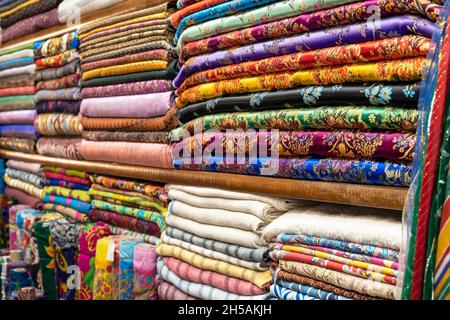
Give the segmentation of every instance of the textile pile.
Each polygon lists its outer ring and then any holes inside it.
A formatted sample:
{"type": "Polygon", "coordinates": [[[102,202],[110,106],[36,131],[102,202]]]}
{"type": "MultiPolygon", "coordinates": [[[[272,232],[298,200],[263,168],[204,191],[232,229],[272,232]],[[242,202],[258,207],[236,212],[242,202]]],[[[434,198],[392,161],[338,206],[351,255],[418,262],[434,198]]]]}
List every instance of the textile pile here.
{"type": "Polygon", "coordinates": [[[0,29],[2,36],[0,40],[0,44],[4,44],[10,41],[54,26],[59,24],[57,7],[63,0],[3,0],[0,4],[0,29]]]}
{"type": "Polygon", "coordinates": [[[79,84],[80,80],[80,62],[78,50],[79,42],[76,30],[58,37],[34,43],[34,49],[36,57],[37,80],[35,102],[36,100],[38,116],[35,121],[35,129],[42,135],[37,144],[37,152],[43,155],[77,160],[82,158],[79,151],[81,140],[82,126],[78,117],[81,101],[81,96],[79,84]]]}
{"type": "Polygon", "coordinates": [[[399,272],[399,253],[401,246],[401,215],[397,212],[369,209],[365,209],[362,215],[361,208],[326,204],[321,204],[308,207],[295,209],[283,215],[271,223],[263,232],[263,238],[270,242],[270,256],[274,262],[273,284],[271,288],[271,299],[288,300],[352,300],[399,299],[396,285],[399,272]]]}
{"type": "Polygon", "coordinates": [[[300,203],[280,199],[215,189],[175,185],[166,185],[171,201],[166,221],[169,228],[162,234],[161,242],[157,245],[159,286],[159,299],[164,300],[202,299],[207,300],[261,300],[267,297],[272,278],[267,258],[267,242],[262,240],[261,235],[267,225],[275,218],[298,205],[300,203]]]}
{"type": "Polygon", "coordinates": [[[134,11],[104,19],[82,27],[79,31],[82,68],[82,88],[81,121],[84,128],[81,154],[87,160],[91,160],[166,168],[170,168],[172,164],[168,142],[168,131],[177,126],[176,108],[172,106],[173,87],[171,81],[175,75],[174,47],[172,45],[173,34],[167,19],[170,13],[169,5],[166,3],[140,10],[134,11]]]}
{"type": "Polygon", "coordinates": [[[34,54],[31,45],[25,45],[6,50],[0,51],[0,148],[29,153],[34,153],[36,141],[38,137],[34,127],[34,121],[36,117],[36,113],[34,100],[35,90],[34,81],[35,75],[34,54]]]}
{"type": "Polygon", "coordinates": [[[207,3],[218,5],[198,11],[194,8],[204,8],[196,3],[185,8],[193,11],[179,22],[171,20],[177,29],[176,38],[181,69],[174,81],[177,96],[176,103],[183,126],[171,131],[171,139],[176,142],[172,157],[176,169],[212,171],[253,175],[266,175],[287,178],[396,186],[406,186],[410,184],[418,117],[418,96],[425,58],[432,44],[431,39],[441,6],[432,2],[407,0],[323,1],[292,0],[288,1],[248,1],[236,0],[222,3],[212,0],[207,3]],[[381,19],[373,22],[370,6],[378,7],[381,19]]]}

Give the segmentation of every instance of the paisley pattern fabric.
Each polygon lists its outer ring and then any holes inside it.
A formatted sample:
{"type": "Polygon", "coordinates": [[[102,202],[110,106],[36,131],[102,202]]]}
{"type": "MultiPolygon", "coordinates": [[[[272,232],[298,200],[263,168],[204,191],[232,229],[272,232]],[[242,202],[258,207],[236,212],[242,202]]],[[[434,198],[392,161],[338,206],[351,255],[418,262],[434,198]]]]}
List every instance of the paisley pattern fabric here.
{"type": "Polygon", "coordinates": [[[118,132],[96,131],[83,131],[83,139],[94,141],[114,141],[137,142],[154,143],[167,144],[171,143],[168,136],[169,132],[118,132]]]}
{"type": "Polygon", "coordinates": [[[59,137],[55,138],[47,138],[41,137],[36,144],[36,149],[39,154],[46,156],[58,158],[77,160],[84,160],[80,152],[81,138],[72,138],[68,137],[64,138],[59,137]]]}
{"type": "Polygon", "coordinates": [[[12,9],[10,14],[3,13],[3,17],[0,20],[0,27],[4,29],[9,27],[17,22],[22,21],[25,19],[44,13],[54,8],[58,5],[61,0],[48,0],[44,1],[36,0],[30,0],[20,5],[14,9],[12,9]],[[16,9],[17,11],[11,12],[16,9]],[[18,11],[17,8],[21,8],[18,11]]]}
{"type": "Polygon", "coordinates": [[[80,89],[77,87],[72,87],[70,88],[65,89],[49,90],[41,90],[36,93],[34,98],[37,103],[42,101],[65,100],[71,100],[75,101],[80,99],[81,97],[80,89]]]}
{"type": "Polygon", "coordinates": [[[75,60],[70,63],[60,67],[50,68],[37,71],[36,78],[37,81],[45,81],[52,80],[64,77],[75,73],[79,73],[80,66],[80,62],[77,58],[77,60],[75,60]]]}
{"type": "Polygon", "coordinates": [[[125,64],[96,69],[84,72],[82,76],[83,80],[88,80],[93,78],[110,76],[141,72],[156,70],[163,70],[167,69],[168,63],[162,60],[152,60],[146,61],[136,62],[125,64]]]}
{"type": "Polygon", "coordinates": [[[229,0],[203,0],[195,3],[184,8],[178,8],[182,10],[180,10],[176,11],[169,19],[172,26],[176,29],[181,21],[182,19],[191,14],[202,10],[228,1],[229,0]]]}
{"type": "Polygon", "coordinates": [[[118,96],[133,95],[137,95],[161,92],[172,91],[174,88],[170,80],[152,80],[140,82],[119,84],[100,87],[84,88],[82,91],[82,95],[83,99],[89,98],[104,97],[118,96]]]}
{"type": "Polygon", "coordinates": [[[31,154],[35,153],[35,145],[36,143],[34,139],[11,138],[9,138],[11,137],[0,137],[0,148],[9,150],[22,152],[27,153],[31,153],[31,154]]]}
{"type": "Polygon", "coordinates": [[[72,74],[64,77],[51,80],[38,82],[36,86],[36,90],[54,90],[58,89],[71,88],[79,85],[80,78],[79,74],[72,74]]]}
{"type": "Polygon", "coordinates": [[[79,120],[76,116],[68,114],[63,114],[49,113],[47,114],[39,114],[35,121],[35,127],[38,133],[48,136],[52,136],[67,135],[77,136],[81,135],[83,128],[79,120]]]}

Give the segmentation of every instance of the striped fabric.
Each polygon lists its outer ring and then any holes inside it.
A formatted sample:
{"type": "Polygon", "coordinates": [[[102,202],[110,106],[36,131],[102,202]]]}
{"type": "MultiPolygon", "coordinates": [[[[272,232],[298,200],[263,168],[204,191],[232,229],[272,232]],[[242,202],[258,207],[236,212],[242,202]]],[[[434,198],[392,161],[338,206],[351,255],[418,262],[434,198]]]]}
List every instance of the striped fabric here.
{"type": "Polygon", "coordinates": [[[275,284],[271,286],[270,291],[272,296],[280,300],[319,300],[319,299],[312,297],[308,295],[297,292],[283,287],[275,284]]]}

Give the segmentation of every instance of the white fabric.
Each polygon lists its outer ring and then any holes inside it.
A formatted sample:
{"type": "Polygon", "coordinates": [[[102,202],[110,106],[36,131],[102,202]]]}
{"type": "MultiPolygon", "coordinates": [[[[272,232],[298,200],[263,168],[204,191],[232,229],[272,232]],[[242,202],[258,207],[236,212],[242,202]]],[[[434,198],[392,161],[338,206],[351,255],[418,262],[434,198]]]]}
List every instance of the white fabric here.
{"type": "Polygon", "coordinates": [[[255,233],[238,229],[203,224],[177,216],[173,214],[169,214],[166,219],[167,225],[187,232],[203,238],[220,241],[226,243],[233,244],[249,248],[259,248],[267,245],[267,243],[258,236],[255,233]]]}
{"type": "Polygon", "coordinates": [[[31,49],[27,49],[19,51],[6,55],[0,56],[0,62],[4,62],[16,59],[29,57],[32,58],[34,57],[34,51],[31,49]]]}
{"type": "Polygon", "coordinates": [[[0,71],[0,78],[18,75],[34,75],[36,71],[36,69],[35,64],[31,64],[26,66],[13,68],[2,71],[0,71]]]}
{"type": "Polygon", "coordinates": [[[322,204],[312,208],[295,209],[285,214],[274,221],[263,230],[263,238],[269,241],[280,234],[285,233],[298,234],[352,242],[363,244],[372,245],[399,250],[401,245],[401,214],[392,211],[380,210],[366,208],[326,204],[322,204]]]}
{"type": "Polygon", "coordinates": [[[238,212],[215,209],[208,209],[191,206],[179,201],[172,201],[169,206],[169,211],[178,216],[195,221],[200,223],[219,226],[228,227],[254,232],[260,235],[262,230],[266,224],[260,219],[250,214],[238,212]]]}
{"type": "Polygon", "coordinates": [[[125,1],[126,0],[65,0],[59,4],[58,10],[59,22],[63,23],[67,22],[71,18],[75,18],[75,15],[83,16],[90,13],[110,7],[125,1]]]}

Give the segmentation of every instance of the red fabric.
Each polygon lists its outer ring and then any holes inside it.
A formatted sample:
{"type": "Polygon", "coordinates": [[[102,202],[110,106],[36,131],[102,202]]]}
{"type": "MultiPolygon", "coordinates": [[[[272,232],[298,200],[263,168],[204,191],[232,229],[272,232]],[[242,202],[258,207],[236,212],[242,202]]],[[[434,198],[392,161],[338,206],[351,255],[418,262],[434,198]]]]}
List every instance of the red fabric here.
{"type": "Polygon", "coordinates": [[[31,95],[35,94],[35,87],[33,86],[27,86],[25,87],[19,87],[3,89],[0,89],[0,96],[7,96],[26,95],[31,95]]]}

